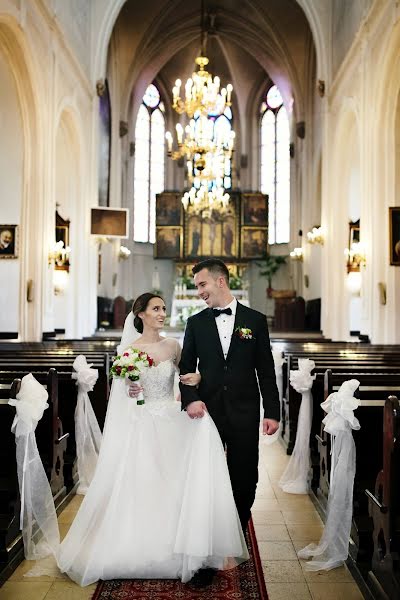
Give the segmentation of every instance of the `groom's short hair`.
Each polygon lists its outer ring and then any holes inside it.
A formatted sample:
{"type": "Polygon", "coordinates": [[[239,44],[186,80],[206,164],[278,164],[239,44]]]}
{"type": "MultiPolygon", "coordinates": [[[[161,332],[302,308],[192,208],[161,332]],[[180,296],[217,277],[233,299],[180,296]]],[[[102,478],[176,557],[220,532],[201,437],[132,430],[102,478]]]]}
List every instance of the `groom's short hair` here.
{"type": "Polygon", "coordinates": [[[227,267],[223,261],[218,259],[211,258],[202,261],[196,264],[192,269],[193,276],[194,275],[199,272],[203,269],[207,269],[214,277],[223,276],[229,288],[229,272],[227,267]]]}

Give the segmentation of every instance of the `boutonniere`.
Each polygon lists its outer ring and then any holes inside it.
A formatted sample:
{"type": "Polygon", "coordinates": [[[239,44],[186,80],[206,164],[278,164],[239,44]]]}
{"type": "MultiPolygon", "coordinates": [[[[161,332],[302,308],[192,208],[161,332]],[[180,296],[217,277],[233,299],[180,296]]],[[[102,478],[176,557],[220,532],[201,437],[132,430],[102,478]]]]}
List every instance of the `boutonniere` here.
{"type": "Polygon", "coordinates": [[[253,336],[252,330],[250,328],[242,327],[238,326],[235,330],[235,332],[241,340],[249,340],[254,339],[253,336]]]}

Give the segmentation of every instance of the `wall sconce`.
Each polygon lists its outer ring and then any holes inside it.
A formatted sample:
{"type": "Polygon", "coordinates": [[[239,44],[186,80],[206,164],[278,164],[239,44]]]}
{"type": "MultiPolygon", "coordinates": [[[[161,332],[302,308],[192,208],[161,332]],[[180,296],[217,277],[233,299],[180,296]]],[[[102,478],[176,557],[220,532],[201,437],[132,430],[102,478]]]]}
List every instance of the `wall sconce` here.
{"type": "Polygon", "coordinates": [[[118,256],[119,260],[125,260],[129,258],[131,254],[131,250],[130,250],[126,247],[121,245],[119,251],[118,256]]]}
{"type": "Polygon", "coordinates": [[[360,271],[360,268],[366,266],[366,255],[364,247],[361,242],[353,242],[350,248],[345,248],[344,253],[347,259],[347,272],[356,271],[360,271]]]}
{"type": "Polygon", "coordinates": [[[64,249],[64,242],[60,240],[60,241],[54,243],[53,248],[49,253],[48,258],[48,264],[54,264],[55,270],[64,270],[69,272],[70,262],[69,260],[70,256],[71,248],[67,245],[64,249]]]}
{"type": "Polygon", "coordinates": [[[290,258],[293,260],[302,262],[304,257],[303,254],[303,250],[301,247],[297,247],[292,251],[290,253],[290,258]]]}
{"type": "Polygon", "coordinates": [[[313,244],[317,244],[324,245],[324,238],[323,231],[321,226],[317,227],[313,227],[311,231],[307,233],[307,239],[308,243],[313,244]]]}

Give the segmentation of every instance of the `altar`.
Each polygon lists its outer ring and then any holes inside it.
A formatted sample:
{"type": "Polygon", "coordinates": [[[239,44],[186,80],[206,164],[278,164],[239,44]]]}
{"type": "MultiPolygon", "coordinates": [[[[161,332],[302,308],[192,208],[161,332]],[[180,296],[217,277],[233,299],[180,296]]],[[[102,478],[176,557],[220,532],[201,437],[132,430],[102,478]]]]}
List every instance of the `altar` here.
{"type": "MultiPolygon", "coordinates": [[[[203,300],[198,297],[198,293],[196,289],[179,289],[174,292],[172,303],[170,323],[171,327],[185,326],[187,319],[191,316],[199,312],[205,308],[207,308],[207,304],[203,300]]],[[[231,290],[232,295],[241,303],[249,307],[248,290],[231,290]]]]}

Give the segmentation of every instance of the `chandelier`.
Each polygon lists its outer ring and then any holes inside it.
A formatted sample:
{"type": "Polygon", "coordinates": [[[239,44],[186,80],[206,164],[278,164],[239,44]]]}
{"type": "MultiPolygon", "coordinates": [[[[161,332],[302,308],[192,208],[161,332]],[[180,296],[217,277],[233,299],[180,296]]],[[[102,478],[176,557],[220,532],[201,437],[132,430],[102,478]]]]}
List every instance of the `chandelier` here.
{"type": "Polygon", "coordinates": [[[183,129],[181,124],[177,123],[176,127],[177,149],[173,151],[173,140],[171,132],[166,132],[167,148],[168,156],[175,160],[186,158],[187,175],[189,183],[193,183],[196,178],[198,183],[196,187],[201,183],[210,183],[216,179],[218,185],[222,185],[225,161],[232,158],[235,135],[234,131],[214,133],[214,120],[203,116],[199,116],[195,119],[191,119],[189,124],[183,129]]]}
{"type": "Polygon", "coordinates": [[[173,97],[172,107],[179,114],[185,114],[191,119],[185,127],[180,123],[176,124],[176,139],[175,146],[171,132],[166,131],[167,153],[173,160],[186,159],[187,183],[193,187],[183,195],[182,202],[185,210],[194,210],[198,213],[217,211],[222,215],[226,212],[230,197],[223,187],[227,161],[231,161],[234,144],[235,134],[230,127],[216,127],[216,121],[231,105],[232,84],[229,84],[220,90],[220,80],[218,76],[213,77],[205,68],[210,61],[205,55],[204,0],[201,0],[201,52],[195,61],[198,69],[185,83],[185,99],[180,97],[181,80],[177,79],[172,91],[173,97]]]}
{"type": "Polygon", "coordinates": [[[204,218],[210,217],[213,211],[215,211],[221,215],[225,214],[228,210],[229,206],[230,198],[229,194],[225,191],[223,187],[213,187],[209,190],[207,186],[203,185],[199,188],[193,187],[182,196],[182,203],[185,210],[189,210],[195,214],[200,214],[204,218]]]}
{"type": "Polygon", "coordinates": [[[197,112],[207,117],[209,114],[222,115],[226,108],[231,106],[231,96],[233,88],[230,83],[224,88],[220,89],[220,78],[217,76],[213,77],[205,68],[209,63],[209,59],[206,57],[205,46],[204,0],[201,0],[201,54],[194,60],[199,69],[192,73],[192,77],[187,80],[185,86],[185,99],[181,98],[180,91],[182,83],[180,79],[177,79],[173,88],[173,102],[172,106],[178,114],[186,113],[191,119],[197,112]]]}

